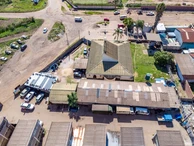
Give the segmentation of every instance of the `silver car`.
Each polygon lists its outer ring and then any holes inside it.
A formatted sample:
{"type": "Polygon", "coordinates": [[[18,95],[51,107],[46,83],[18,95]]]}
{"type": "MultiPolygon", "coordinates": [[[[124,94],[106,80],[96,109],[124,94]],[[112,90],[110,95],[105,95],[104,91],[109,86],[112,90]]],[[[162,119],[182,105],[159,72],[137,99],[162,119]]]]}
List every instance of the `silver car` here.
{"type": "Polygon", "coordinates": [[[30,91],[26,96],[24,99],[25,102],[28,102],[34,97],[35,93],[34,91],[30,91]]]}
{"type": "Polygon", "coordinates": [[[40,103],[43,99],[44,97],[44,93],[42,93],[38,94],[38,96],[36,98],[36,104],[40,103]]]}

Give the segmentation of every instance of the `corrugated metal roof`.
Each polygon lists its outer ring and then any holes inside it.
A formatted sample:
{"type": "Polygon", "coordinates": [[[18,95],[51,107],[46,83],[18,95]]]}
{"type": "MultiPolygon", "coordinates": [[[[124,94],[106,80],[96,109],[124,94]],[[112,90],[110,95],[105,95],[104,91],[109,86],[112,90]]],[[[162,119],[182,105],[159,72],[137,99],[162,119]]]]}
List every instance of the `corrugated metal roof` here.
{"type": "Polygon", "coordinates": [[[121,127],[121,146],[145,146],[143,131],[143,128],[141,127],[121,127]]]}
{"type": "Polygon", "coordinates": [[[77,84],[69,84],[61,83],[57,83],[53,85],[51,89],[49,97],[49,101],[52,103],[59,104],[67,104],[67,95],[73,93],[71,92],[75,92],[76,90],[77,84]]]}
{"type": "Polygon", "coordinates": [[[159,146],[185,146],[183,140],[182,136],[181,135],[180,131],[176,131],[164,130],[157,130],[157,136],[159,144],[159,146]]]}
{"type": "Polygon", "coordinates": [[[171,87],[166,87],[161,84],[154,83],[153,82],[151,86],[149,86],[145,83],[131,82],[103,80],[88,80],[82,79],[79,83],[77,92],[78,102],[83,103],[88,103],[109,104],[117,105],[138,106],[148,107],[163,108],[168,108],[172,107],[174,108],[178,108],[179,106],[178,98],[173,88],[171,87]]]}
{"type": "Polygon", "coordinates": [[[147,40],[151,41],[162,42],[162,41],[159,34],[151,33],[146,33],[147,40]]]}
{"type": "Polygon", "coordinates": [[[31,138],[33,132],[38,121],[36,120],[19,120],[8,143],[7,146],[29,146],[29,142],[31,138]]]}
{"type": "Polygon", "coordinates": [[[84,137],[83,146],[106,146],[106,127],[105,125],[95,124],[87,124],[85,127],[85,132],[84,137]]]}
{"type": "Polygon", "coordinates": [[[133,75],[132,59],[131,58],[130,46],[129,43],[120,43],[118,44],[111,41],[104,40],[106,41],[92,41],[89,58],[87,66],[87,71],[86,69],[87,74],[91,73],[92,74],[114,75],[133,75]]]}
{"type": "Polygon", "coordinates": [[[72,127],[72,123],[70,122],[52,122],[51,125],[50,130],[49,128],[48,136],[46,140],[45,146],[68,146],[68,143],[71,137],[72,127]]]}
{"type": "Polygon", "coordinates": [[[193,43],[194,41],[194,29],[190,28],[177,28],[177,29],[181,34],[182,39],[183,43],[193,43]]]}
{"type": "Polygon", "coordinates": [[[194,75],[194,63],[190,55],[188,54],[174,54],[175,58],[176,61],[183,76],[184,75],[194,75]]]}
{"type": "Polygon", "coordinates": [[[93,104],[92,107],[92,111],[99,111],[112,112],[112,107],[108,106],[110,105],[105,105],[93,104]]]}

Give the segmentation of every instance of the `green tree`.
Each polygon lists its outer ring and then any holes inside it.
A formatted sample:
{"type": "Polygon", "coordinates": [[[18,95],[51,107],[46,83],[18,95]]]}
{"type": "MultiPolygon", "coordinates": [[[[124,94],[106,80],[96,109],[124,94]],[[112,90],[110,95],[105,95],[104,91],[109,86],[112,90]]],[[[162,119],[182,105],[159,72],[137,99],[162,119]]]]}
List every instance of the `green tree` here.
{"type": "Polygon", "coordinates": [[[158,51],[154,53],[155,64],[159,65],[159,66],[174,65],[174,55],[171,53],[164,51],[160,51],[162,52],[158,51]]]}
{"type": "Polygon", "coordinates": [[[72,94],[67,95],[68,99],[68,103],[70,107],[77,107],[77,99],[78,101],[77,94],[74,92],[70,93],[72,94]]]}
{"type": "Polygon", "coordinates": [[[134,20],[133,19],[129,17],[130,18],[125,18],[123,21],[123,23],[129,32],[129,29],[132,29],[134,22],[134,20]]]}
{"type": "Polygon", "coordinates": [[[136,26],[142,28],[143,29],[144,24],[144,20],[137,20],[136,22],[136,26]]]}
{"type": "Polygon", "coordinates": [[[157,5],[156,8],[156,15],[154,24],[153,28],[153,32],[154,31],[163,14],[163,12],[164,12],[166,7],[164,3],[161,3],[157,5]]]}
{"type": "Polygon", "coordinates": [[[119,37],[122,38],[123,34],[123,32],[118,28],[116,29],[115,29],[113,34],[114,38],[114,40],[115,38],[118,43],[118,39],[119,37]]]}

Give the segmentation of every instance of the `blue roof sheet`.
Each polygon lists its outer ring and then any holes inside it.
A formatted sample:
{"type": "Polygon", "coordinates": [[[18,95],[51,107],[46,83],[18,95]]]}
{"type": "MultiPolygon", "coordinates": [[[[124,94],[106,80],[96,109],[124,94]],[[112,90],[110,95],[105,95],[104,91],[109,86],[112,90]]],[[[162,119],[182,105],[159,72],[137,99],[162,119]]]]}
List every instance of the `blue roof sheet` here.
{"type": "Polygon", "coordinates": [[[173,119],[171,115],[169,114],[164,114],[164,117],[165,121],[172,121],[173,119]]]}

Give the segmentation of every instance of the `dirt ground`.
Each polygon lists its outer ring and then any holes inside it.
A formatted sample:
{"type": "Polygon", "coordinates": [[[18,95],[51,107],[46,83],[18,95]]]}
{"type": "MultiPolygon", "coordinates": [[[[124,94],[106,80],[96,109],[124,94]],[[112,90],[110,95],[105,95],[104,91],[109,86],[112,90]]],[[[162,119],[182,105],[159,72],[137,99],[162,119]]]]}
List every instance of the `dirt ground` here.
{"type": "MultiPolygon", "coordinates": [[[[109,129],[118,131],[120,126],[143,126],[146,139],[146,145],[152,146],[151,138],[156,131],[156,129],[173,129],[181,130],[185,141],[189,142],[188,137],[184,129],[175,121],[173,122],[174,128],[168,128],[164,125],[160,125],[154,120],[147,117],[139,117],[135,118],[131,116],[116,116],[112,117],[108,116],[99,116],[88,115],[84,112],[80,117],[80,120],[70,119],[67,112],[51,112],[47,110],[47,106],[43,101],[41,105],[37,105],[35,111],[32,113],[23,114],[20,110],[20,105],[23,101],[18,98],[14,101],[13,95],[13,91],[16,86],[25,82],[28,77],[34,72],[41,70],[44,67],[60,54],[69,44],[79,38],[84,37],[88,39],[113,39],[113,33],[118,24],[123,22],[119,21],[119,16],[114,16],[112,12],[105,12],[104,15],[99,15],[85,16],[81,11],[75,12],[68,11],[64,14],[61,10],[61,0],[52,1],[54,0],[49,0],[47,8],[38,12],[26,13],[8,13],[1,13],[0,17],[19,18],[32,17],[44,19],[45,21],[41,27],[37,30],[27,42],[28,48],[23,52],[17,51],[12,58],[0,68],[0,100],[4,105],[2,111],[0,112],[0,116],[6,116],[10,122],[16,122],[20,119],[38,119],[43,120],[48,131],[51,121],[72,121],[74,126],[80,125],[84,125],[88,123],[105,123],[109,129]],[[49,42],[47,39],[47,34],[42,33],[43,28],[46,27],[51,31],[52,25],[57,21],[62,21],[66,28],[66,34],[59,40],[53,43],[49,42]],[[102,26],[99,28],[93,28],[94,24],[102,20],[107,16],[110,20],[110,24],[106,26],[102,26]],[[74,23],[74,16],[80,15],[83,19],[83,23],[74,23]],[[103,33],[105,30],[109,32],[105,35],[103,33]]],[[[188,25],[194,21],[193,18],[194,15],[190,12],[186,13],[179,12],[165,12],[161,20],[161,21],[168,25],[188,25]]],[[[66,77],[70,74],[71,70],[67,66],[73,62],[67,58],[65,63],[63,64],[65,69],[59,70],[59,74],[63,77],[60,79],[66,81],[66,77]]],[[[148,16],[144,15],[138,16],[134,10],[131,15],[127,15],[135,20],[141,19],[147,22],[153,24],[155,17],[148,16]]],[[[126,14],[126,10],[121,10],[121,14],[126,14]]],[[[127,40],[126,35],[121,40],[127,40]]],[[[35,99],[33,99],[31,103],[35,103],[35,99]]]]}

